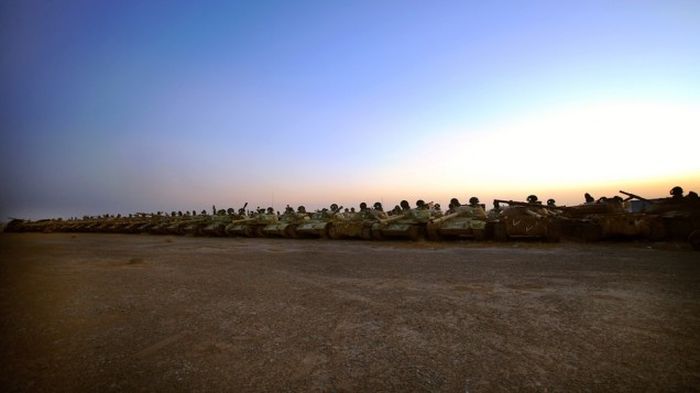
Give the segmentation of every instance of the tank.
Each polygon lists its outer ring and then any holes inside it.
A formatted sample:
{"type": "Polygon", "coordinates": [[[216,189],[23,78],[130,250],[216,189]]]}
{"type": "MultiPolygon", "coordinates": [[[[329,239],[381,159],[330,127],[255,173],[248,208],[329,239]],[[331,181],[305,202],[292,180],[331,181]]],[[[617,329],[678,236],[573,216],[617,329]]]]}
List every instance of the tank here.
{"type": "Polygon", "coordinates": [[[576,240],[593,241],[608,239],[641,239],[660,240],[664,235],[663,224],[659,218],[641,212],[631,211],[628,204],[623,203],[623,199],[619,198],[602,198],[595,202],[562,208],[561,223],[562,233],[566,236],[576,240]]]}
{"type": "Polygon", "coordinates": [[[158,235],[167,234],[167,228],[170,226],[172,217],[163,215],[156,215],[150,225],[143,225],[148,228],[145,229],[151,234],[156,234],[158,235]]]}
{"type": "Polygon", "coordinates": [[[310,218],[297,226],[295,232],[298,237],[306,237],[329,238],[329,229],[331,225],[331,222],[337,219],[336,217],[340,211],[340,207],[335,209],[323,209],[312,214],[310,218]]]}
{"type": "Polygon", "coordinates": [[[12,233],[16,233],[27,232],[31,230],[29,225],[30,221],[22,219],[11,219],[11,221],[7,223],[3,229],[4,232],[12,233]]]}
{"type": "Polygon", "coordinates": [[[63,226],[65,222],[64,220],[59,218],[60,219],[52,219],[38,220],[31,225],[33,226],[32,231],[37,232],[49,233],[54,232],[58,232],[61,226],[63,226]]]}
{"type": "MultiPolygon", "coordinates": [[[[196,236],[203,236],[207,235],[203,230],[215,222],[219,222],[219,220],[223,217],[211,215],[200,215],[198,216],[187,216],[184,226],[182,228],[181,234],[185,235],[196,236]]],[[[227,220],[226,215],[222,218],[230,223],[230,219],[227,220]]]]}
{"type": "Polygon", "coordinates": [[[657,221],[660,228],[657,232],[660,233],[654,240],[667,240],[688,241],[693,248],[697,250],[700,246],[698,243],[700,235],[700,200],[695,193],[690,193],[683,198],[681,188],[680,195],[668,198],[648,199],[623,191],[619,191],[628,197],[626,201],[632,202],[638,200],[645,202],[641,212],[649,218],[657,221]]]}
{"type": "Polygon", "coordinates": [[[164,228],[169,221],[170,217],[161,215],[153,214],[148,216],[146,221],[137,226],[135,230],[137,234],[138,233],[143,233],[158,234],[160,228],[164,228]]]}
{"type": "Polygon", "coordinates": [[[254,235],[252,227],[247,224],[251,223],[256,217],[248,217],[239,219],[233,221],[225,227],[225,232],[227,236],[240,236],[253,237],[254,235]]]}
{"type": "Polygon", "coordinates": [[[272,213],[257,213],[253,216],[232,221],[229,225],[226,226],[225,231],[228,236],[263,237],[262,229],[269,224],[276,223],[278,220],[276,214],[272,213]]]}
{"type": "Polygon", "coordinates": [[[368,209],[356,213],[338,214],[332,219],[328,228],[328,236],[332,239],[336,240],[341,239],[357,239],[372,240],[372,226],[379,221],[376,216],[368,209]]]}
{"type": "Polygon", "coordinates": [[[461,206],[453,208],[444,215],[432,218],[426,225],[426,233],[429,240],[436,240],[462,238],[468,238],[478,240],[482,240],[486,238],[486,232],[487,218],[483,206],[478,205],[472,206],[461,206]]]}
{"type": "Polygon", "coordinates": [[[138,233],[143,233],[147,232],[153,219],[153,218],[145,214],[139,214],[132,218],[131,217],[129,224],[123,228],[123,233],[129,233],[133,234],[138,233]]]}
{"type": "Polygon", "coordinates": [[[192,219],[197,219],[203,217],[201,214],[197,216],[172,216],[165,222],[162,225],[159,232],[160,234],[175,235],[182,235],[186,234],[185,229],[190,223],[189,221],[192,219]]]}
{"type": "Polygon", "coordinates": [[[239,217],[238,216],[226,214],[219,214],[221,215],[212,216],[210,221],[206,225],[201,228],[200,234],[206,236],[213,236],[217,237],[226,236],[226,226],[233,222],[232,221],[239,217]]]}
{"type": "Polygon", "coordinates": [[[307,214],[301,208],[296,213],[293,209],[289,208],[280,216],[278,221],[269,223],[261,229],[263,236],[270,237],[278,237],[293,238],[297,237],[296,228],[300,225],[304,224],[309,218],[307,214]]]}
{"type": "Polygon", "coordinates": [[[105,233],[123,233],[124,228],[128,227],[130,223],[129,218],[121,217],[114,217],[109,219],[100,225],[98,232],[105,233]]]}
{"type": "Polygon", "coordinates": [[[425,236],[426,225],[431,218],[431,209],[426,208],[419,208],[409,209],[399,214],[396,214],[385,219],[381,219],[372,225],[371,230],[373,239],[378,240],[382,240],[386,238],[401,238],[413,240],[419,240],[425,236]]]}
{"type": "Polygon", "coordinates": [[[494,205],[506,204],[508,206],[504,208],[491,220],[487,224],[493,234],[493,239],[501,241],[520,239],[539,239],[554,242],[560,241],[561,232],[557,209],[537,202],[524,202],[508,200],[494,200],[494,205]]]}

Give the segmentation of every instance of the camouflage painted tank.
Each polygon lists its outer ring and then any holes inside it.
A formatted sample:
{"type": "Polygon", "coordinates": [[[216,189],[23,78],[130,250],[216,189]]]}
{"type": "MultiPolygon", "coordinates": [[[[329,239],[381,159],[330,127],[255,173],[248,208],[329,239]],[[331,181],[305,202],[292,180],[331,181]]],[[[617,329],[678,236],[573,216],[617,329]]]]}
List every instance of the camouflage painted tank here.
{"type": "Polygon", "coordinates": [[[350,212],[346,214],[339,214],[332,220],[328,229],[328,234],[331,239],[357,239],[372,240],[372,227],[378,220],[377,213],[366,207],[366,204],[362,203],[359,212],[350,212]]]}
{"type": "Polygon", "coordinates": [[[77,221],[68,225],[68,232],[90,232],[91,228],[95,228],[100,225],[101,219],[90,217],[88,218],[85,218],[81,220],[77,220],[77,221]]]}
{"type": "Polygon", "coordinates": [[[433,218],[426,224],[426,233],[429,240],[439,240],[447,238],[469,238],[479,240],[485,239],[486,235],[487,216],[483,206],[479,204],[478,199],[472,198],[470,205],[466,206],[460,205],[458,200],[454,199],[451,204],[452,205],[445,215],[433,218]]]}
{"type": "Polygon", "coordinates": [[[167,228],[171,222],[171,217],[164,215],[158,214],[154,216],[149,224],[144,224],[143,228],[150,234],[155,234],[159,235],[167,233],[167,228]]]}
{"type": "Polygon", "coordinates": [[[252,221],[256,219],[254,217],[247,217],[234,220],[229,224],[225,228],[225,232],[227,236],[240,236],[253,237],[254,235],[252,227],[247,224],[252,221]]]}
{"type": "Polygon", "coordinates": [[[263,236],[262,229],[266,226],[277,222],[278,220],[277,216],[272,208],[268,208],[267,211],[260,210],[252,216],[234,221],[230,224],[226,226],[225,231],[227,235],[232,236],[259,237],[263,236]]]}
{"type": "Polygon", "coordinates": [[[98,232],[105,233],[124,233],[124,229],[129,226],[130,222],[128,218],[119,216],[117,217],[113,217],[107,220],[99,227],[98,232]]]}
{"type": "Polygon", "coordinates": [[[373,239],[377,240],[381,240],[385,238],[405,238],[413,240],[419,240],[425,236],[426,225],[432,217],[433,211],[429,205],[419,200],[416,208],[411,209],[407,201],[401,201],[402,212],[381,220],[373,224],[371,229],[373,239]]]}
{"type": "Polygon", "coordinates": [[[129,234],[143,233],[147,232],[148,226],[151,223],[152,219],[151,217],[143,213],[139,213],[129,220],[129,224],[123,228],[123,233],[131,233],[129,234]]]}
{"type": "Polygon", "coordinates": [[[230,222],[231,221],[227,216],[209,215],[201,215],[193,217],[189,216],[182,230],[182,234],[186,235],[195,236],[203,236],[207,234],[203,230],[208,227],[214,223],[222,220],[230,222]]]}
{"type": "Polygon", "coordinates": [[[178,216],[171,214],[169,218],[158,227],[153,229],[156,229],[159,234],[174,235],[184,235],[186,226],[190,223],[190,219],[195,219],[202,216],[178,216]]]}
{"type": "Polygon", "coordinates": [[[278,237],[293,238],[297,237],[296,228],[300,225],[304,224],[309,218],[304,206],[299,206],[296,212],[290,207],[287,207],[284,213],[278,218],[280,219],[276,222],[272,222],[262,228],[262,234],[267,237],[278,237]]]}
{"type": "Polygon", "coordinates": [[[211,217],[211,219],[200,231],[202,235],[208,236],[212,236],[217,237],[226,236],[226,227],[230,224],[235,220],[240,218],[240,216],[229,213],[223,212],[225,213],[220,212],[215,216],[211,217]]]}
{"type": "Polygon", "coordinates": [[[328,238],[329,235],[328,231],[332,221],[335,220],[341,209],[337,204],[332,204],[329,210],[325,208],[312,214],[310,218],[297,226],[295,232],[298,237],[313,237],[328,238]]]}

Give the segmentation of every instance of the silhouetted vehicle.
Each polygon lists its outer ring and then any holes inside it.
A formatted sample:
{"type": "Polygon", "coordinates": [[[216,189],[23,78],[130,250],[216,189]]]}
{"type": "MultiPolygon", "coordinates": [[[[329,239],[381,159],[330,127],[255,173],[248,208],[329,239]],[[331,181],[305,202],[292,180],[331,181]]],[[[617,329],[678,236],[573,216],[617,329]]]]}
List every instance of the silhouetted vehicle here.
{"type": "Polygon", "coordinates": [[[498,218],[489,222],[495,240],[504,241],[518,239],[540,239],[552,242],[556,242],[560,240],[561,234],[560,223],[558,219],[558,213],[555,208],[532,201],[530,202],[524,202],[508,200],[500,200],[494,200],[494,205],[506,204],[507,206],[501,210],[498,218]]]}

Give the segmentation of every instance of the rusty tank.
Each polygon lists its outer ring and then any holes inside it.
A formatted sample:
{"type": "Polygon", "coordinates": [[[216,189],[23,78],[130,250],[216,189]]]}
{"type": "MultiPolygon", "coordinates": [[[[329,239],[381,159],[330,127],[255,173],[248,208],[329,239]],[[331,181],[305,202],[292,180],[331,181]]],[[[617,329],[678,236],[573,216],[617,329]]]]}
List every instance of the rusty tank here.
{"type": "Polygon", "coordinates": [[[531,195],[527,197],[527,202],[498,199],[494,200],[494,206],[498,206],[499,210],[498,215],[493,215],[488,224],[495,240],[504,241],[518,239],[539,239],[547,241],[556,242],[560,240],[561,236],[560,221],[558,218],[559,213],[556,207],[545,205],[538,201],[536,196],[531,195]],[[507,204],[505,208],[500,207],[501,204],[507,204]]]}
{"type": "Polygon", "coordinates": [[[574,206],[562,207],[561,224],[562,230],[565,235],[576,240],[593,241],[608,239],[639,239],[660,240],[664,235],[664,229],[661,220],[657,217],[640,212],[632,211],[620,196],[612,198],[601,198],[596,201],[574,206]]]}
{"type": "Polygon", "coordinates": [[[664,198],[648,199],[623,191],[619,192],[627,196],[625,202],[630,203],[631,209],[636,210],[652,219],[656,219],[660,228],[658,238],[653,240],[669,240],[688,241],[695,250],[700,249],[700,200],[696,192],[690,192],[684,197],[682,187],[676,186],[670,190],[671,197],[664,198]]]}

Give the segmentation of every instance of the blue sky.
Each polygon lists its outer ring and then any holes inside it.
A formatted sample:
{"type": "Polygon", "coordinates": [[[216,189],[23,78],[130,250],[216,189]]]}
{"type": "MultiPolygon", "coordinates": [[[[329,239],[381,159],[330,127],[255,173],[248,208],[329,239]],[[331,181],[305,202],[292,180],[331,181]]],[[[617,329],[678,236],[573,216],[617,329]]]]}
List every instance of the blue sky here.
{"type": "Polygon", "coordinates": [[[0,4],[0,118],[2,122],[0,215],[32,217],[173,209],[200,209],[212,205],[226,206],[304,203],[315,208],[338,200],[346,205],[382,198],[388,205],[403,197],[445,201],[451,196],[514,197],[530,190],[574,204],[587,189],[611,193],[624,186],[660,194],[679,181],[688,189],[700,189],[700,160],[689,148],[700,139],[700,3],[696,1],[629,1],[379,2],[375,1],[263,2],[20,1],[0,4]],[[605,166],[580,166],[585,154],[552,154],[560,174],[547,177],[547,157],[563,147],[587,146],[586,155],[620,169],[612,176],[605,166]],[[589,119],[599,139],[614,132],[616,148],[599,149],[592,143],[576,144],[589,119]],[[507,140],[517,140],[518,148],[502,155],[507,140]],[[663,162],[661,171],[637,162],[663,162]],[[523,169],[534,155],[538,168],[523,169]],[[663,119],[676,118],[670,129],[663,119]],[[604,108],[623,108],[608,115],[604,108]]]}

